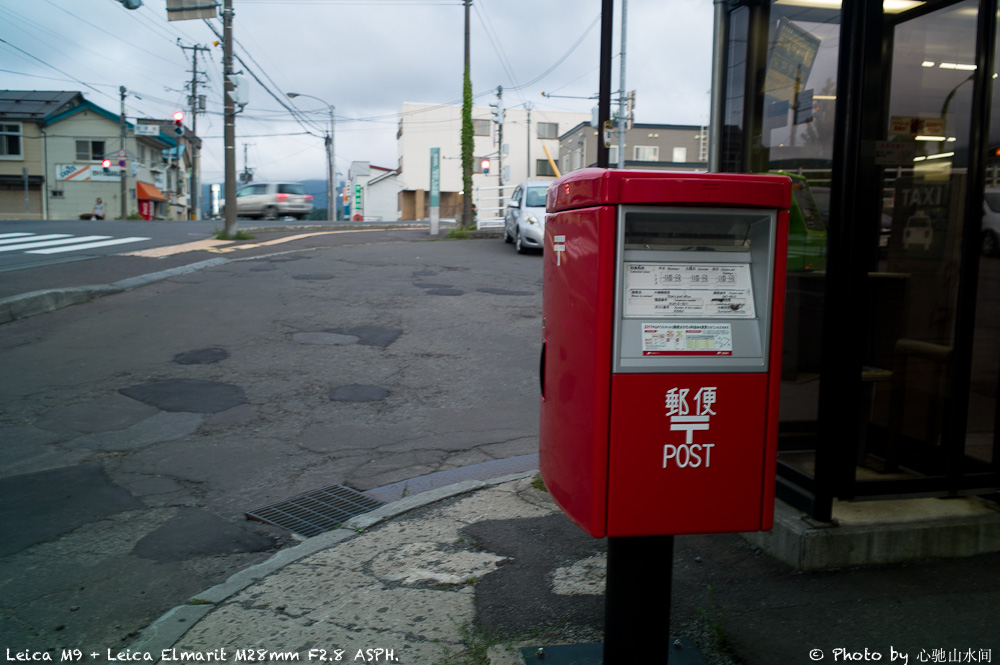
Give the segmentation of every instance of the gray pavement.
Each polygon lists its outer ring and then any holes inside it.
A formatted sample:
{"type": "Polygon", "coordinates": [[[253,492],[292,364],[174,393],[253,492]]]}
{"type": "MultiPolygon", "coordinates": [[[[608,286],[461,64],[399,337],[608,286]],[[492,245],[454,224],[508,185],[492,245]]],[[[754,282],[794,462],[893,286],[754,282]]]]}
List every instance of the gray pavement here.
{"type": "MultiPolygon", "coordinates": [[[[215,661],[392,662],[420,664],[517,663],[522,646],[528,650],[601,641],[606,546],[575,527],[534,483],[531,452],[520,429],[501,426],[509,415],[489,409],[497,395],[530,392],[528,381],[487,380],[456,373],[422,399],[359,402],[373,396],[358,386],[390,385],[393,393],[429,390],[422,373],[457,362],[447,345],[394,337],[392,317],[413,337],[419,320],[397,292],[399,280],[411,280],[452,336],[466,341],[462,362],[511,363],[502,353],[470,353],[484,339],[494,343],[505,331],[481,329],[485,308],[504,308],[511,326],[536,325],[515,294],[535,289],[469,273],[473,259],[434,259],[439,267],[421,274],[372,248],[328,263],[289,268],[278,257],[257,259],[210,281],[174,274],[160,290],[131,296],[127,317],[150,317],[157,326],[175,291],[196,288],[208,301],[198,305],[228,324],[254,325],[258,318],[227,306],[236,293],[267,285],[258,272],[278,271],[277,294],[302,284],[305,308],[285,312],[277,328],[264,326],[260,337],[272,346],[241,395],[221,353],[252,354],[261,341],[241,340],[209,317],[199,334],[174,328],[177,341],[153,351],[139,340],[116,340],[124,354],[152,353],[146,369],[96,368],[85,362],[64,380],[57,368],[8,367],[31,384],[6,389],[8,445],[4,451],[4,548],[22,552],[23,575],[4,577],[3,595],[19,594],[57,579],[58,586],[100,587],[109,573],[96,562],[98,547],[144,562],[119,581],[122,596],[107,601],[139,614],[156,605],[154,595],[179,599],[176,606],[128,641],[66,658],[55,640],[31,647],[56,659],[90,662],[157,660],[215,661]],[[309,467],[332,454],[337,478],[390,502],[335,529],[300,542],[280,530],[243,527],[231,517],[243,508],[312,488],[331,477],[309,467]],[[308,348],[353,352],[317,369],[339,380],[300,386],[274,368],[302,366],[295,355],[308,348]],[[364,266],[380,269],[386,284],[372,283],[372,302],[351,304],[322,286],[364,266]],[[295,439],[284,458],[270,458],[281,474],[249,461],[260,441],[295,439]],[[44,500],[60,505],[43,524],[26,522],[31,505],[44,500]],[[379,462],[333,444],[350,440],[391,455],[379,462]],[[212,576],[185,563],[195,556],[203,567],[231,571],[223,583],[196,586],[212,576]],[[349,426],[316,421],[317,406],[348,415],[349,426]],[[448,290],[484,294],[458,310],[448,290]],[[243,552],[222,566],[222,552],[233,547],[243,552]],[[385,349],[404,370],[382,366],[385,349]],[[189,370],[162,371],[164,357],[176,364],[189,370]],[[171,587],[146,581],[166,572],[171,587]],[[236,467],[234,478],[223,477],[221,466],[236,467]],[[204,506],[230,519],[211,520],[204,506]],[[137,500],[156,509],[139,512],[137,500]]],[[[918,663],[1000,662],[1000,554],[810,572],[795,571],[733,534],[677,537],[670,634],[691,641],[703,661],[714,665],[867,661],[918,663]]],[[[13,346],[37,344],[43,329],[51,346],[79,344],[83,335],[100,335],[118,314],[110,303],[77,323],[60,317],[59,326],[23,325],[7,338],[13,346]]],[[[665,633],[635,636],[649,646],[649,663],[661,663],[673,643],[665,633]]],[[[50,624],[65,620],[42,603],[33,611],[50,624]]],[[[59,592],[65,617],[78,612],[70,594],[59,592]]],[[[652,613],[668,599],[642,597],[652,613]]],[[[93,624],[92,634],[114,633],[113,627],[93,624]]],[[[668,563],[648,575],[666,575],[668,563]]]]}
{"type": "MultiPolygon", "coordinates": [[[[160,619],[130,646],[132,651],[160,655],[225,653],[229,661],[259,649],[271,663],[288,657],[309,661],[377,662],[512,665],[541,646],[557,657],[559,645],[600,643],[604,616],[605,541],[592,539],[574,526],[534,482],[535,471],[487,480],[469,480],[407,497],[349,521],[343,528],[310,539],[195,596],[160,619]]],[[[894,566],[797,573],[733,534],[677,537],[670,633],[695,647],[694,661],[715,664],[834,663],[860,660],[915,663],[998,662],[1000,645],[995,609],[1000,598],[999,555],[917,562],[894,566]]],[[[635,636],[648,644],[649,663],[662,663],[673,641],[664,634],[635,636]]],[[[653,613],[666,599],[641,597],[640,601],[653,613]]],[[[649,570],[650,576],[667,574],[668,562],[660,570],[649,570]]]]}

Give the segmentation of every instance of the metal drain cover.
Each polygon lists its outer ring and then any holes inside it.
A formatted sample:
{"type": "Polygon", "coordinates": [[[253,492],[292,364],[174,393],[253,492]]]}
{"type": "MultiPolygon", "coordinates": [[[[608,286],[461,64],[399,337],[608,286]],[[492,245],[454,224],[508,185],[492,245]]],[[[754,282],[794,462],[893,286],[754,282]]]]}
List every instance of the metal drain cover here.
{"type": "Polygon", "coordinates": [[[332,485],[273,504],[247,512],[246,516],[251,519],[282,527],[302,536],[309,537],[334,529],[353,517],[369,512],[385,504],[348,487],[340,485],[332,485]]]}

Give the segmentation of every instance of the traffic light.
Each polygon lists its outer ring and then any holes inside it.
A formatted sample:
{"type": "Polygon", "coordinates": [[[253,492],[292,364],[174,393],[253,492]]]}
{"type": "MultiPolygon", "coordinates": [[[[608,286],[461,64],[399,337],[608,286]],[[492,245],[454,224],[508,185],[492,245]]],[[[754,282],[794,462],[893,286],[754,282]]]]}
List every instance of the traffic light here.
{"type": "Polygon", "coordinates": [[[110,174],[110,169],[111,161],[108,159],[103,159],[102,161],[103,173],[106,175],[110,174]]]}
{"type": "Polygon", "coordinates": [[[480,164],[481,168],[483,174],[488,174],[490,166],[490,160],[489,158],[482,159],[480,164]]]}
{"type": "Polygon", "coordinates": [[[502,125],[504,121],[505,110],[501,107],[499,102],[490,104],[491,110],[493,117],[492,121],[498,125],[502,125]]]}
{"type": "Polygon", "coordinates": [[[184,133],[183,123],[184,115],[183,111],[175,111],[173,114],[174,123],[175,123],[174,133],[179,136],[182,136],[184,133]]]}

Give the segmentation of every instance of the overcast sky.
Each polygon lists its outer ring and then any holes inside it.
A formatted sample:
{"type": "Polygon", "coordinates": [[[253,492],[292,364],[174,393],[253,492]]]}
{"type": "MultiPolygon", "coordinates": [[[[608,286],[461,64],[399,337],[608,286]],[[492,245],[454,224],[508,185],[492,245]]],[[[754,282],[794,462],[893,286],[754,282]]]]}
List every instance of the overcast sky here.
{"type": "MultiPolygon", "coordinates": [[[[236,53],[244,61],[235,63],[250,82],[250,101],[237,121],[237,169],[244,168],[244,151],[257,180],[325,179],[325,154],[322,137],[328,125],[328,104],[335,106],[337,172],[346,173],[352,160],[395,167],[397,118],[403,102],[460,103],[462,87],[464,12],[461,0],[234,0],[236,53]],[[306,120],[297,122],[274,96],[300,109],[306,120]],[[323,99],[288,99],[283,94],[292,91],[323,99]]],[[[192,51],[178,46],[208,46],[211,52],[199,54],[200,91],[207,95],[207,112],[198,116],[197,131],[204,140],[203,183],[223,180],[222,51],[210,26],[203,20],[167,21],[166,0],[143,0],[143,7],[130,11],[114,0],[33,0],[0,4],[0,88],[12,90],[79,90],[92,102],[117,114],[120,104],[119,85],[128,88],[127,116],[165,118],[187,106],[192,51]]],[[[588,112],[596,100],[545,97],[540,94],[587,97],[598,93],[600,0],[474,0],[471,15],[471,72],[476,106],[494,103],[497,85],[504,86],[503,105],[588,112]]],[[[626,90],[635,89],[637,123],[708,124],[712,26],[712,0],[628,0],[626,90]]],[[[615,0],[613,90],[619,88],[621,0],[615,0]]],[[[221,17],[210,21],[222,33],[221,17]]]]}

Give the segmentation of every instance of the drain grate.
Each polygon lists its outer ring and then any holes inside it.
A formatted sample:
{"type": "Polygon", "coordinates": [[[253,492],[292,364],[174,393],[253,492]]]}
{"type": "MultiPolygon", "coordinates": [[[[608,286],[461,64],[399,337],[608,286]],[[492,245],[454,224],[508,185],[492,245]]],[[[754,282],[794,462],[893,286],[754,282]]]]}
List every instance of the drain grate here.
{"type": "Polygon", "coordinates": [[[336,528],[351,518],[368,512],[385,504],[343,485],[332,485],[273,504],[247,512],[247,518],[281,527],[303,536],[310,537],[336,528]]]}

